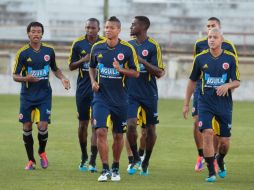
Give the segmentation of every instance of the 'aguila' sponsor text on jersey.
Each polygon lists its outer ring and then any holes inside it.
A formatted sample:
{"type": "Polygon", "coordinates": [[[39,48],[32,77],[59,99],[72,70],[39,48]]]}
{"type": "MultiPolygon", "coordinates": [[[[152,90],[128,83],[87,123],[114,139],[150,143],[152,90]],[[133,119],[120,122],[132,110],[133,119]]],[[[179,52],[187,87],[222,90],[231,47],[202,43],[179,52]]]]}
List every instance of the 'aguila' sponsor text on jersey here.
{"type": "Polygon", "coordinates": [[[125,41],[119,39],[119,43],[114,47],[109,47],[105,40],[97,42],[93,47],[91,51],[90,68],[97,68],[97,77],[96,79],[100,87],[99,91],[96,93],[94,93],[94,100],[99,99],[104,101],[113,106],[122,105],[126,105],[127,101],[125,81],[125,76],[117,71],[113,66],[114,57],[119,63],[121,68],[126,68],[133,69],[139,71],[138,61],[137,56],[135,50],[132,45],[125,41]]]}
{"type": "MultiPolygon", "coordinates": [[[[158,99],[158,91],[156,81],[156,77],[148,72],[143,64],[139,63],[140,69],[140,76],[137,78],[128,78],[128,82],[127,84],[128,90],[128,94],[132,96],[137,98],[148,99],[158,99]]],[[[158,43],[153,39],[149,37],[144,41],[140,44],[134,39],[128,42],[134,47],[136,51],[138,56],[155,66],[161,69],[164,69],[164,65],[162,61],[162,58],[161,49],[158,43]]]]}
{"type": "Polygon", "coordinates": [[[54,49],[50,46],[42,42],[40,49],[37,51],[35,50],[28,44],[19,49],[16,56],[15,61],[13,73],[16,74],[22,74],[23,77],[29,74],[35,77],[40,79],[40,81],[34,83],[26,82],[22,82],[21,93],[21,97],[28,98],[33,101],[40,101],[52,93],[51,87],[49,81],[49,75],[50,67],[54,71],[58,70],[55,60],[55,54],[54,49]]]}
{"type": "MultiPolygon", "coordinates": [[[[76,94],[79,96],[83,97],[92,96],[92,91],[91,84],[89,76],[89,60],[88,62],[84,62],[79,68],[79,74],[77,80],[77,87],[76,94]]],[[[83,57],[84,57],[88,54],[90,54],[91,50],[93,44],[92,44],[88,41],[87,36],[82,36],[78,38],[73,42],[69,58],[68,63],[70,64],[79,60],[83,57]]],[[[105,39],[104,37],[100,36],[98,36],[97,41],[99,41],[105,39]]]]}

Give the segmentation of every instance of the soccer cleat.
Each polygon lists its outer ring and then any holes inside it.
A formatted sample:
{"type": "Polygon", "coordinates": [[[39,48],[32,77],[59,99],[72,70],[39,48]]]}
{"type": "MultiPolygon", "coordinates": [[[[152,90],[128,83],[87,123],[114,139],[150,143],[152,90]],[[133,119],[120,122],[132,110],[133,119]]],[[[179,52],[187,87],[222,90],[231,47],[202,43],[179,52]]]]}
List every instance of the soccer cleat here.
{"type": "Polygon", "coordinates": [[[89,166],[87,165],[89,165],[87,159],[86,161],[82,160],[81,161],[79,166],[79,170],[82,171],[88,171],[89,166]]]}
{"type": "Polygon", "coordinates": [[[103,169],[100,176],[99,175],[98,182],[105,182],[109,180],[111,176],[111,174],[109,170],[103,169]]]}
{"type": "Polygon", "coordinates": [[[139,168],[141,164],[141,162],[139,161],[135,163],[132,163],[128,171],[128,174],[132,175],[136,173],[139,168]]]}
{"type": "Polygon", "coordinates": [[[216,158],[214,161],[214,169],[216,174],[218,174],[219,169],[218,164],[216,158]]]}
{"type": "Polygon", "coordinates": [[[202,156],[198,156],[195,167],[195,171],[198,172],[202,171],[204,168],[204,158],[202,156]]]}
{"type": "Polygon", "coordinates": [[[218,174],[220,178],[225,178],[227,174],[227,172],[225,164],[224,163],[224,168],[223,169],[219,169],[218,174]]]}
{"type": "Polygon", "coordinates": [[[34,170],[35,168],[35,161],[34,163],[31,159],[27,164],[25,168],[25,170],[34,170]]]}
{"type": "Polygon", "coordinates": [[[143,167],[142,165],[142,169],[140,173],[141,176],[148,176],[149,175],[148,168],[149,167],[143,167]]]}
{"type": "Polygon", "coordinates": [[[204,180],[207,182],[215,182],[216,181],[216,177],[217,176],[213,175],[208,177],[204,180]]]}
{"type": "Polygon", "coordinates": [[[45,169],[48,167],[48,160],[45,152],[44,152],[40,154],[39,155],[41,159],[40,158],[40,163],[42,168],[45,169]]]}
{"type": "Polygon", "coordinates": [[[92,173],[97,172],[97,170],[96,166],[94,166],[90,164],[89,163],[88,170],[92,173]]]}
{"type": "Polygon", "coordinates": [[[112,170],[111,181],[112,181],[116,182],[121,180],[120,173],[119,174],[119,169],[117,168],[113,168],[112,170]]]}

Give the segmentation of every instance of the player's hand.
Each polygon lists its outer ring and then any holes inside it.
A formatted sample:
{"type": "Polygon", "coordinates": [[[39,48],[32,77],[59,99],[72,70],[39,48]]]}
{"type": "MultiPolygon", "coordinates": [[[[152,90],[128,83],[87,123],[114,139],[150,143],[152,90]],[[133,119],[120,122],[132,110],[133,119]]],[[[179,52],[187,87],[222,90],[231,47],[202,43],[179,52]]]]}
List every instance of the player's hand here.
{"type": "Polygon", "coordinates": [[[68,90],[70,89],[70,81],[68,79],[64,78],[62,78],[61,81],[65,89],[68,90]]]}
{"type": "Polygon", "coordinates": [[[86,56],[82,57],[81,60],[82,64],[84,62],[86,62],[90,61],[90,54],[86,54],[86,56]]]}
{"type": "Polygon", "coordinates": [[[119,63],[116,59],[115,57],[114,59],[113,66],[116,70],[120,72],[120,70],[121,68],[119,63]]]}
{"type": "Polygon", "coordinates": [[[184,119],[187,119],[188,118],[189,110],[189,105],[184,105],[183,108],[183,112],[182,110],[183,114],[184,119]]]}
{"type": "Polygon", "coordinates": [[[33,76],[33,75],[30,74],[26,76],[26,81],[29,82],[34,83],[40,81],[41,79],[33,76]]]}
{"type": "Polygon", "coordinates": [[[95,81],[92,83],[92,89],[94,92],[98,92],[99,88],[99,84],[95,81]]]}
{"type": "Polygon", "coordinates": [[[223,84],[225,85],[222,85],[216,88],[216,92],[217,96],[225,96],[227,93],[229,89],[228,86],[228,84],[223,84]]]}

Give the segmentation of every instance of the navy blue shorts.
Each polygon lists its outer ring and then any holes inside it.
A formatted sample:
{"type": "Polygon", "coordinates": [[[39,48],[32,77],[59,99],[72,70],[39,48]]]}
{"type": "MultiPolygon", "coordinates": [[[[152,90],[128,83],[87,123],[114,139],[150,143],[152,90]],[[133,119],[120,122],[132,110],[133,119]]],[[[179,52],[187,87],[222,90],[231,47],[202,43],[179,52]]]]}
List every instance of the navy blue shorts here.
{"type": "Polygon", "coordinates": [[[19,120],[21,123],[30,122],[34,122],[45,121],[49,123],[50,123],[51,110],[52,100],[51,95],[50,97],[46,99],[41,102],[32,102],[22,97],[20,99],[20,107],[19,120]]]}
{"type": "Polygon", "coordinates": [[[91,119],[91,111],[92,97],[84,97],[76,96],[76,103],[78,115],[78,119],[82,121],[86,121],[90,119],[91,119]]]}
{"type": "Polygon", "coordinates": [[[157,109],[158,105],[158,101],[157,99],[151,100],[142,100],[129,96],[128,99],[128,119],[135,118],[137,118],[142,127],[142,125],[154,125],[159,123],[158,117],[158,113],[157,109]],[[142,121],[139,120],[143,119],[142,120],[142,121]]]}
{"type": "Polygon", "coordinates": [[[110,106],[108,105],[104,102],[100,100],[94,100],[93,103],[92,107],[93,111],[93,125],[96,129],[99,128],[111,128],[114,133],[122,133],[126,132],[127,126],[127,105],[119,106],[110,106]]]}
{"type": "Polygon", "coordinates": [[[201,132],[205,129],[214,129],[214,123],[213,125],[214,119],[218,122],[218,129],[216,129],[216,135],[222,137],[229,137],[231,136],[232,120],[232,112],[227,112],[219,114],[219,115],[214,113],[210,110],[209,109],[205,110],[201,109],[199,111],[199,128],[201,132]]]}

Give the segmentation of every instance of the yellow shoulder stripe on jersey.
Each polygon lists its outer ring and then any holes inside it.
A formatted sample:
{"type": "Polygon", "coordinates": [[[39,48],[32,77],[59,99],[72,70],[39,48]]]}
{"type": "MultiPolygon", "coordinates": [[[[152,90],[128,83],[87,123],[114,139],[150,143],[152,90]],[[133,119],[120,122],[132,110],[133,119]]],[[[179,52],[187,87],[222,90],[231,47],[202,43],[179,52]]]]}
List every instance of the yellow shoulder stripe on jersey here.
{"type": "Polygon", "coordinates": [[[30,47],[29,44],[27,44],[25,45],[18,50],[16,55],[13,69],[13,72],[14,74],[17,68],[19,57],[21,53],[30,47]]]}
{"type": "Polygon", "coordinates": [[[149,37],[148,41],[155,45],[157,52],[157,56],[158,66],[160,69],[164,69],[165,67],[164,63],[163,65],[162,56],[161,49],[159,44],[153,39],[149,37]]]}
{"type": "Polygon", "coordinates": [[[54,47],[51,45],[43,42],[42,45],[43,46],[51,48],[54,50],[54,47]]]}
{"type": "Polygon", "coordinates": [[[197,40],[196,41],[194,47],[194,55],[193,53],[194,57],[197,55],[196,46],[197,48],[197,43],[204,41],[208,39],[208,37],[205,37],[201,38],[197,40]]]}
{"type": "Polygon", "coordinates": [[[86,38],[85,34],[84,36],[81,36],[75,39],[72,44],[69,57],[68,62],[68,64],[70,64],[73,51],[73,48],[76,43],[85,39],[86,38]]]}
{"type": "Polygon", "coordinates": [[[138,59],[135,49],[131,44],[126,41],[122,40],[120,40],[120,42],[121,44],[126,46],[130,48],[131,48],[133,56],[135,66],[136,66],[137,71],[140,71],[139,62],[138,64],[138,59]]]}
{"type": "Polygon", "coordinates": [[[209,49],[205,49],[207,50],[204,50],[200,53],[195,56],[193,62],[191,72],[193,70],[194,64],[196,60],[197,57],[203,54],[205,54],[209,52],[209,49]]]}
{"type": "Polygon", "coordinates": [[[237,53],[236,48],[232,41],[224,39],[224,42],[229,44],[233,49],[234,52],[231,52],[235,54],[236,58],[238,58],[238,57],[237,53]]]}
{"type": "Polygon", "coordinates": [[[101,40],[105,40],[107,38],[103,36],[99,36],[100,41],[101,40]]]}
{"type": "Polygon", "coordinates": [[[238,57],[234,54],[231,52],[227,50],[224,50],[224,53],[229,55],[233,57],[234,57],[236,65],[236,74],[237,80],[240,80],[240,74],[238,66],[238,57]]]}

